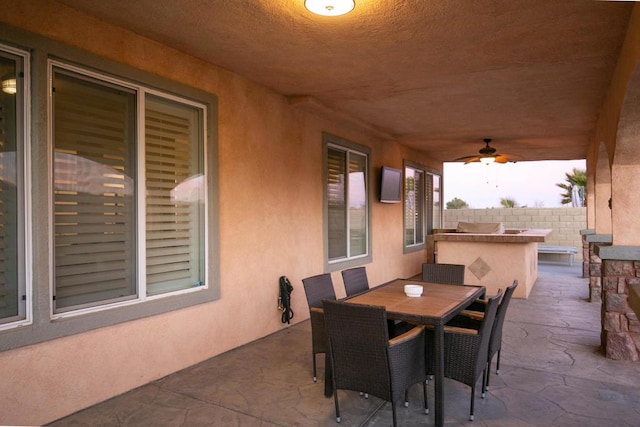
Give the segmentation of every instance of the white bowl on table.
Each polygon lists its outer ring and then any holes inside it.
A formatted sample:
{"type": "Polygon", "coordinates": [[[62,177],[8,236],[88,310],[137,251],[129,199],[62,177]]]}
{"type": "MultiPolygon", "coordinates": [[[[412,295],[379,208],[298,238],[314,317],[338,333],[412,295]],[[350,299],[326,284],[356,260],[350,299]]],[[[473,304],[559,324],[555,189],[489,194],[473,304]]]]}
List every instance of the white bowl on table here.
{"type": "Polygon", "coordinates": [[[423,291],[423,285],[408,284],[404,286],[404,290],[405,294],[409,297],[419,297],[422,295],[423,291]]]}

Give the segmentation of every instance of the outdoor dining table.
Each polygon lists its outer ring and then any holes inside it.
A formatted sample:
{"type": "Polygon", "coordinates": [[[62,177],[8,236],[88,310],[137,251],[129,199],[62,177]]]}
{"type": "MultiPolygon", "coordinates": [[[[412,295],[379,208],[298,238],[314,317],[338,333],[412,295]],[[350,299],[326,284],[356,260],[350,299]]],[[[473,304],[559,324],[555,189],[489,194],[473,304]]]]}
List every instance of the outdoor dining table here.
{"type": "Polygon", "coordinates": [[[431,283],[414,280],[397,279],[369,290],[365,292],[345,299],[351,303],[381,306],[385,307],[388,319],[405,321],[417,324],[432,325],[434,329],[434,344],[432,348],[435,365],[434,379],[435,397],[435,426],[442,426],[444,422],[444,394],[443,390],[444,374],[444,325],[456,315],[485,293],[485,288],[481,286],[455,285],[448,285],[431,283]],[[423,294],[419,297],[408,297],[404,292],[405,284],[418,284],[423,286],[423,294]]]}

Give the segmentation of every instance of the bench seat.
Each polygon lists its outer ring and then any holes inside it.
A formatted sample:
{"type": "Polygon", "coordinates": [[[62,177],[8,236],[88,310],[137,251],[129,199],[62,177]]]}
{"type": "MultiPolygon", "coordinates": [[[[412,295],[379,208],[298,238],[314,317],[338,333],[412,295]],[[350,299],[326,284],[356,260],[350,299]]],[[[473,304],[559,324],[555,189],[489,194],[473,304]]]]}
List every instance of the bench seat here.
{"type": "Polygon", "coordinates": [[[538,245],[538,253],[549,254],[565,254],[569,256],[569,265],[572,266],[575,259],[575,255],[577,254],[577,248],[570,246],[562,246],[542,245],[538,245]]]}

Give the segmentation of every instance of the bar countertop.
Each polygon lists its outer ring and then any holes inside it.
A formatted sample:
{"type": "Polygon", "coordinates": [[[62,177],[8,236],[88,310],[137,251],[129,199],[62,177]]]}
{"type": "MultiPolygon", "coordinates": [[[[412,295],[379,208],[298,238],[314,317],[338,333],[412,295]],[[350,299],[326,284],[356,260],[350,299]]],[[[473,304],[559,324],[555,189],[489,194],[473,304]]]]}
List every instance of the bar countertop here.
{"type": "Polygon", "coordinates": [[[494,233],[490,234],[480,233],[464,233],[456,232],[454,228],[450,230],[444,229],[439,230],[434,230],[433,241],[480,242],[485,243],[489,242],[502,243],[521,243],[544,242],[546,237],[553,231],[550,229],[505,229],[504,233],[494,233]]]}

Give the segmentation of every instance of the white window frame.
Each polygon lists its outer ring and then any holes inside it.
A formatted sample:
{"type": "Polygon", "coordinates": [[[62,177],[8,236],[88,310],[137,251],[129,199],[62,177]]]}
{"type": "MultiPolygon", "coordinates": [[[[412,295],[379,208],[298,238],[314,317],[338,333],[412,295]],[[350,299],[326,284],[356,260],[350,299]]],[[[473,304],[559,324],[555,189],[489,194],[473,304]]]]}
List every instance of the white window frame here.
{"type": "Polygon", "coordinates": [[[431,208],[430,219],[427,217],[428,224],[427,233],[432,235],[433,229],[443,228],[443,202],[442,198],[443,180],[442,174],[427,171],[427,175],[431,175],[431,179],[432,183],[431,188],[431,208]],[[438,199],[436,202],[436,193],[438,195],[438,199]],[[436,177],[438,182],[436,187],[436,177]]]}
{"type": "Polygon", "coordinates": [[[409,162],[405,162],[403,169],[403,191],[404,195],[403,212],[403,244],[406,249],[420,249],[425,247],[426,243],[428,209],[427,202],[430,200],[427,194],[427,173],[423,168],[409,162]],[[408,180],[407,169],[411,169],[422,175],[420,188],[417,188],[414,194],[414,200],[421,199],[422,203],[419,204],[420,210],[418,214],[418,220],[414,220],[412,225],[414,232],[414,243],[407,243],[406,238],[409,224],[407,222],[408,215],[407,210],[407,205],[410,199],[406,193],[408,180]],[[422,222],[420,229],[422,230],[422,242],[416,242],[416,232],[418,221],[422,222]]]}
{"type": "Polygon", "coordinates": [[[0,43],[0,51],[22,58],[22,76],[16,76],[17,85],[19,89],[15,95],[21,98],[16,104],[16,116],[18,120],[16,131],[17,145],[21,146],[23,158],[16,157],[16,162],[21,161],[22,173],[18,178],[22,180],[22,189],[18,184],[18,203],[17,208],[24,220],[21,226],[17,231],[19,237],[17,250],[18,262],[18,290],[22,291],[24,296],[21,319],[0,324],[0,331],[15,329],[33,324],[33,284],[32,271],[30,267],[33,263],[32,252],[32,217],[31,196],[32,192],[31,171],[31,140],[30,136],[31,122],[31,82],[30,63],[31,57],[28,51],[0,43]]]}
{"type": "MultiPolygon", "coordinates": [[[[341,269],[364,264],[371,261],[371,216],[370,175],[370,166],[371,152],[368,148],[343,139],[333,135],[326,133],[323,135],[324,155],[323,178],[324,213],[325,271],[336,271],[341,269]],[[349,214],[347,218],[346,228],[347,232],[345,236],[347,247],[347,253],[345,257],[329,259],[329,219],[327,186],[328,178],[328,155],[329,149],[334,149],[346,152],[347,154],[352,153],[364,157],[366,161],[365,170],[365,193],[366,205],[365,209],[366,215],[365,222],[366,246],[366,253],[351,256],[350,240],[349,235],[350,225],[349,214]]],[[[348,194],[347,190],[347,195],[346,206],[349,206],[348,194]]],[[[347,172],[348,170],[348,160],[347,162],[347,172]]]]}
{"type": "MultiPolygon", "coordinates": [[[[203,154],[204,160],[208,158],[206,139],[208,132],[206,118],[208,114],[207,105],[146,86],[142,84],[118,78],[55,59],[47,59],[48,93],[52,93],[54,67],[110,84],[136,91],[137,131],[136,129],[137,170],[134,184],[137,188],[135,201],[137,226],[136,267],[137,271],[136,280],[137,296],[127,300],[56,312],[53,299],[50,305],[50,316],[52,320],[78,316],[123,307],[142,304],[149,301],[173,297],[179,295],[201,292],[209,289],[208,268],[204,267],[204,285],[155,295],[147,295],[146,284],[146,276],[145,217],[146,213],[145,158],[145,103],[146,95],[151,95],[172,101],[202,109],[203,154]]],[[[203,259],[205,264],[209,258],[209,203],[206,185],[207,179],[204,179],[204,232],[203,259]]],[[[54,236],[52,233],[49,255],[49,264],[50,294],[55,296],[55,281],[54,236]]],[[[49,97],[48,106],[48,146],[53,147],[53,99],[49,97]]],[[[53,180],[50,175],[48,193],[50,210],[49,214],[50,230],[54,231],[53,180]]],[[[53,162],[53,149],[48,150],[50,166],[53,162]]],[[[208,177],[208,164],[204,161],[204,176],[208,177]]]]}
{"type": "MultiPolygon", "coordinates": [[[[436,217],[435,213],[438,209],[438,218],[441,222],[443,213],[441,197],[439,201],[440,204],[438,208],[434,195],[436,194],[435,181],[437,179],[439,184],[438,191],[440,195],[442,191],[443,179],[441,173],[405,159],[403,167],[403,174],[405,174],[406,167],[421,171],[424,179],[422,196],[424,201],[423,206],[424,211],[423,216],[423,220],[424,242],[417,244],[407,245],[405,241],[406,226],[405,222],[406,218],[405,205],[403,205],[403,232],[402,236],[403,248],[404,253],[409,253],[425,249],[427,246],[427,236],[433,234],[433,228],[441,228],[441,223],[436,223],[436,217]]],[[[403,176],[403,184],[406,184],[406,176],[403,176]]]]}

